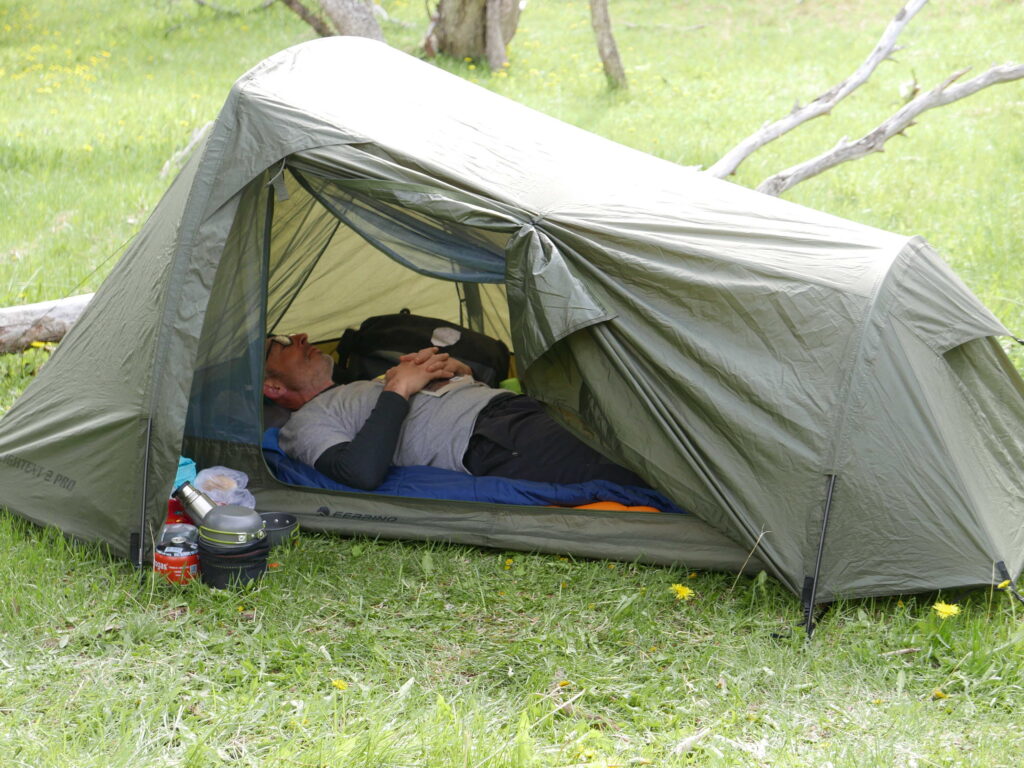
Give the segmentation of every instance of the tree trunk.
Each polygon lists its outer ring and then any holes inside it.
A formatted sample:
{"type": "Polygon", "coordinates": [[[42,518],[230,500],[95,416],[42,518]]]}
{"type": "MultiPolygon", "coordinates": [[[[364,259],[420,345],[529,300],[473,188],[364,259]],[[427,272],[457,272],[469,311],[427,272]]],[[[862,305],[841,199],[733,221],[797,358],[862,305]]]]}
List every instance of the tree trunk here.
{"type": "Polygon", "coordinates": [[[337,30],[339,35],[360,36],[382,41],[384,40],[382,32],[373,12],[371,4],[365,0],[320,0],[320,4],[324,13],[331,21],[337,30]]]}
{"type": "Polygon", "coordinates": [[[613,34],[608,6],[608,0],[590,0],[591,22],[595,35],[599,54],[601,59],[606,76],[612,88],[627,88],[627,80],[621,60],[613,34]]]}
{"type": "Polygon", "coordinates": [[[434,51],[456,58],[486,59],[493,70],[502,67],[507,60],[506,47],[515,34],[520,12],[518,0],[440,0],[430,34],[430,44],[425,46],[430,54],[434,51]]]}
{"type": "Polygon", "coordinates": [[[322,37],[337,35],[362,36],[381,41],[385,38],[374,15],[372,6],[368,0],[319,0],[319,8],[328,19],[321,17],[301,0],[280,0],[284,4],[306,22],[322,37]]]}

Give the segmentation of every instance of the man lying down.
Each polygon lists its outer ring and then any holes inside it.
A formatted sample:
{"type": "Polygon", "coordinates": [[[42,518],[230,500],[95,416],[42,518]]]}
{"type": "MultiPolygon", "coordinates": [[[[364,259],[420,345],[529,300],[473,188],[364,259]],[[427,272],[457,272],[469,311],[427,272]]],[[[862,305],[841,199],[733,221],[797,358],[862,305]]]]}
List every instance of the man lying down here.
{"type": "Polygon", "coordinates": [[[333,360],[309,342],[306,333],[271,337],[267,342],[264,396],[294,413],[280,431],[280,445],[285,454],[346,485],[370,491],[382,483],[390,466],[433,466],[480,476],[488,475],[523,480],[566,483],[606,480],[626,486],[648,486],[642,478],[593,450],[555,422],[535,399],[490,387],[474,380],[467,365],[431,347],[406,356],[381,379],[336,385],[332,378],[333,360]]]}

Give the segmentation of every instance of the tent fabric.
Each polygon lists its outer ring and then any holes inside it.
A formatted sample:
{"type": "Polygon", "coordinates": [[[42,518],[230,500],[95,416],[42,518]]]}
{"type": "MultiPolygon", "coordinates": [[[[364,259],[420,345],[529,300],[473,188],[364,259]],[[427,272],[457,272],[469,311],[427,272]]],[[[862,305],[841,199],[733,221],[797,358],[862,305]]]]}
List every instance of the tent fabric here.
{"type": "Polygon", "coordinates": [[[215,124],[61,347],[0,423],[0,502],[19,514],[129,555],[133,538],[157,522],[180,455],[244,470],[261,508],[297,513],[309,527],[348,533],[432,539],[739,570],[763,567],[798,595],[815,573],[820,600],[992,583],[995,573],[1020,574],[1024,508],[1024,385],[994,338],[1009,333],[923,240],[878,230],[755,192],[630,149],[521,106],[376,42],[332,37],[295,46],[260,64],[235,84],[215,124]],[[267,332],[310,332],[316,339],[336,338],[365,318],[406,308],[499,336],[515,349],[517,374],[568,428],[647,480],[691,514],[674,516],[586,512],[544,514],[516,505],[373,496],[299,488],[274,478],[260,454],[262,340],[267,332]]]}

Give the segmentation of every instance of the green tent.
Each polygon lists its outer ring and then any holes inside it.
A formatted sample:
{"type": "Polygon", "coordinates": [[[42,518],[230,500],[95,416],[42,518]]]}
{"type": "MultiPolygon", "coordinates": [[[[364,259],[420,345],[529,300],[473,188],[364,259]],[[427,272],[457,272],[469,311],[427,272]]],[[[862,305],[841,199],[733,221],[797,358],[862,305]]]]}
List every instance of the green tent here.
{"type": "Polygon", "coordinates": [[[299,45],[268,59],[238,81],[213,127],[52,359],[0,423],[0,503],[26,518],[141,559],[173,485],[179,454],[245,471],[261,509],[295,513],[306,528],[385,537],[425,539],[732,570],[766,569],[806,602],[986,584],[1021,573],[1024,541],[1024,384],[994,337],[1008,334],[925,242],[860,225],[748,190],[621,146],[518,105],[381,44],[358,38],[330,38],[299,45]],[[349,494],[290,486],[275,479],[263,459],[260,379],[265,333],[305,331],[329,339],[367,317],[404,308],[470,325],[513,345],[519,375],[561,420],[693,513],[685,515],[585,511],[349,494]]]}

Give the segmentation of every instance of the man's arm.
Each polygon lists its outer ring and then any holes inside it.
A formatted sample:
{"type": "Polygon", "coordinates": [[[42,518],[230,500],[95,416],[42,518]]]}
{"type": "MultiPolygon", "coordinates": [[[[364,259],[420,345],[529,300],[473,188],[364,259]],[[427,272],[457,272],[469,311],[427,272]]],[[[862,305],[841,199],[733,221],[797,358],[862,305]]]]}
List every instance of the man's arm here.
{"type": "Polygon", "coordinates": [[[418,354],[418,360],[404,359],[385,374],[385,385],[371,414],[350,442],[336,444],[323,452],[313,465],[317,470],[337,481],[364,490],[372,490],[383,482],[396,450],[402,426],[409,409],[408,398],[437,379],[447,379],[452,375],[445,370],[446,354],[443,360],[437,360],[441,355],[424,355],[425,349],[418,354]]]}
{"type": "Polygon", "coordinates": [[[314,465],[317,470],[338,482],[364,490],[373,490],[381,484],[386,476],[396,450],[402,425],[409,409],[408,400],[394,392],[383,391],[373,410],[351,442],[334,444],[319,456],[314,465]]]}

